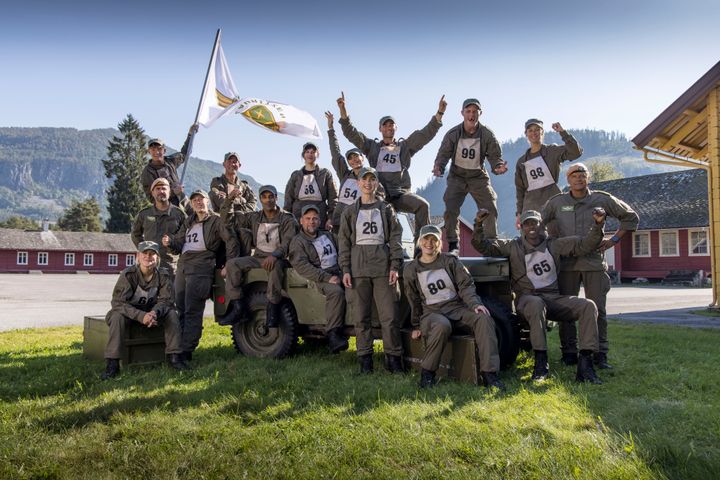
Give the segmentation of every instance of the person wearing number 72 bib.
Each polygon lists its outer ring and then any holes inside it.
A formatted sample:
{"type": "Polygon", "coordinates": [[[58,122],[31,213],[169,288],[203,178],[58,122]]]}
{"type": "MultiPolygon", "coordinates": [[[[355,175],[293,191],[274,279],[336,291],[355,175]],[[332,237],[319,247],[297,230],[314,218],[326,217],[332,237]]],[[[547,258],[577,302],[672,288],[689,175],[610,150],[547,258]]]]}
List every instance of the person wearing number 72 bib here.
{"type": "Polygon", "coordinates": [[[561,256],[581,256],[597,249],[603,239],[603,230],[606,214],[601,207],[593,211],[594,222],[585,237],[573,236],[558,238],[548,238],[545,234],[540,213],[531,209],[521,214],[522,236],[511,240],[485,238],[483,224],[488,212],[482,209],[477,212],[472,240],[472,246],[484,255],[492,256],[509,257],[511,274],[511,286],[516,298],[515,303],[517,311],[529,322],[531,343],[536,356],[532,380],[543,381],[548,377],[548,363],[546,333],[547,317],[563,322],[578,321],[580,333],[580,355],[575,379],[580,382],[603,383],[594,372],[592,354],[598,351],[599,345],[597,319],[598,311],[594,301],[574,296],[560,295],[558,285],[558,268],[561,256]]]}

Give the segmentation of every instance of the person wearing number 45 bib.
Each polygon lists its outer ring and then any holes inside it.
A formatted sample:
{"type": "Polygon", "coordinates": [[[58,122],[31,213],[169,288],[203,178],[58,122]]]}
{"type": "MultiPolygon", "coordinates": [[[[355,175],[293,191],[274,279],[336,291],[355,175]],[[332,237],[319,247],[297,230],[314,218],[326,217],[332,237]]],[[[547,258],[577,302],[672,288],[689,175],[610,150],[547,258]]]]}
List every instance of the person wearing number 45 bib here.
{"type": "Polygon", "coordinates": [[[429,203],[423,198],[411,192],[411,179],[408,171],[412,157],[434,138],[442,124],[442,117],[447,106],[443,95],[439,102],[438,109],[425,127],[410,134],[407,138],[396,139],[397,124],[392,116],[383,116],[379,122],[379,130],[382,136],[382,140],[368,138],[354,127],[347,113],[344,92],[337,102],[341,113],[340,123],[344,136],[366,156],[370,166],[377,170],[378,179],[385,189],[386,199],[397,211],[415,214],[415,229],[414,236],[417,241],[420,228],[429,223],[429,203]]]}
{"type": "Polygon", "coordinates": [[[478,210],[471,244],[481,253],[490,256],[510,257],[511,285],[516,298],[516,310],[529,322],[531,342],[535,355],[535,363],[532,380],[543,381],[548,377],[548,363],[546,333],[548,317],[564,323],[578,321],[580,332],[580,355],[575,379],[581,382],[602,383],[594,371],[592,354],[599,350],[597,319],[598,311],[594,301],[574,296],[560,295],[558,285],[558,270],[561,256],[581,256],[597,249],[603,238],[603,228],[606,214],[604,210],[596,209],[592,215],[594,222],[585,237],[573,236],[558,238],[548,238],[542,227],[542,218],[539,212],[531,210],[524,212],[521,216],[522,236],[511,240],[486,238],[484,234],[483,223],[487,216],[487,210],[478,210]]]}
{"type": "Polygon", "coordinates": [[[543,122],[537,119],[530,119],[525,122],[525,134],[530,146],[523,156],[518,159],[515,172],[516,198],[517,202],[516,211],[516,227],[520,228],[520,214],[525,211],[530,210],[540,211],[549,198],[561,192],[557,183],[559,176],[561,162],[578,159],[582,154],[582,149],[574,137],[557,122],[552,124],[552,129],[560,135],[565,145],[547,145],[543,143],[544,135],[543,122]]]}
{"type": "Polygon", "coordinates": [[[318,210],[320,214],[321,225],[327,230],[331,230],[333,214],[337,203],[337,188],[331,173],[328,169],[319,167],[316,162],[320,152],[315,144],[309,142],[303,145],[302,155],[305,163],[303,168],[292,173],[285,190],[285,202],[284,209],[292,213],[296,220],[300,220],[302,208],[307,205],[314,205],[318,210]]]}
{"type": "Polygon", "coordinates": [[[484,164],[486,158],[496,176],[507,172],[507,164],[501,158],[502,153],[501,148],[493,132],[478,121],[482,113],[480,102],[476,99],[470,98],[463,102],[461,113],[464,122],[449,130],[444,137],[436,157],[432,173],[438,177],[443,175],[448,161],[452,160],[447,180],[447,187],[443,198],[445,205],[444,221],[449,251],[457,256],[458,250],[459,227],[458,220],[461,207],[468,193],[472,196],[478,208],[488,209],[490,217],[487,223],[489,236],[496,236],[497,206],[496,202],[497,196],[491,185],[484,164]]]}
{"type": "Polygon", "coordinates": [[[425,345],[425,354],[422,361],[420,388],[432,387],[435,382],[435,373],[439,365],[442,353],[454,328],[461,327],[471,330],[474,337],[484,383],[488,387],[505,388],[497,376],[500,365],[497,339],[494,327],[494,321],[476,293],[474,281],[467,270],[456,256],[441,253],[441,231],[437,226],[427,225],[421,229],[418,246],[421,250],[421,256],[404,267],[404,279],[405,291],[412,311],[411,322],[413,327],[412,340],[424,339],[425,345]]]}
{"type": "Polygon", "coordinates": [[[341,219],[339,237],[339,261],[343,274],[343,285],[354,297],[351,303],[361,373],[372,373],[373,367],[372,301],[375,302],[381,326],[383,344],[388,370],[392,373],[402,373],[402,345],[400,339],[400,320],[396,315],[396,303],[399,297],[397,281],[403,258],[403,251],[401,242],[402,228],[391,205],[376,198],[376,192],[379,181],[375,169],[367,166],[360,171],[359,182],[361,197],[355,204],[345,209],[341,219]]]}

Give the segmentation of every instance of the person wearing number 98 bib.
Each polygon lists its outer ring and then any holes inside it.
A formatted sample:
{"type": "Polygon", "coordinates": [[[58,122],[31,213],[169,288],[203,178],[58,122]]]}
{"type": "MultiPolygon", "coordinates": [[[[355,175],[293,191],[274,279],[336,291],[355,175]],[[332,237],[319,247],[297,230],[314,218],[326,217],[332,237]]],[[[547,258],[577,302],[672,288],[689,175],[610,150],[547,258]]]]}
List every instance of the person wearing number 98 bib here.
{"type": "Polygon", "coordinates": [[[531,342],[534,351],[535,363],[532,377],[533,381],[544,381],[548,375],[548,363],[546,333],[548,316],[556,321],[567,322],[578,321],[580,333],[580,355],[577,368],[576,380],[581,382],[602,383],[594,371],[592,356],[599,348],[597,319],[598,311],[594,302],[577,296],[560,295],[558,285],[558,270],[561,256],[581,256],[598,248],[603,239],[603,230],[606,214],[602,208],[593,211],[594,222],[585,237],[573,236],[549,239],[545,233],[540,213],[531,209],[521,215],[522,236],[511,240],[484,237],[483,221],[487,218],[487,211],[480,209],[477,214],[472,240],[473,247],[483,255],[509,257],[511,274],[511,285],[515,298],[515,305],[518,312],[529,323],[531,342]]]}

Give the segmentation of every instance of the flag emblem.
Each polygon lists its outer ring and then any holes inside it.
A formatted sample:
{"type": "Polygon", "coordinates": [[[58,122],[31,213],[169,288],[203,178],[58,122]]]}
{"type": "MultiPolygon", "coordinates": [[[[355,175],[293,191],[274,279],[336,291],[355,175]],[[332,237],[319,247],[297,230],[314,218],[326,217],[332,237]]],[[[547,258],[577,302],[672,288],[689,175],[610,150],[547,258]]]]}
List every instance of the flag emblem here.
{"type": "Polygon", "coordinates": [[[280,131],[280,127],[276,121],[270,109],[263,105],[256,105],[242,112],[242,115],[246,116],[250,120],[273,131],[278,132],[280,131]]]}

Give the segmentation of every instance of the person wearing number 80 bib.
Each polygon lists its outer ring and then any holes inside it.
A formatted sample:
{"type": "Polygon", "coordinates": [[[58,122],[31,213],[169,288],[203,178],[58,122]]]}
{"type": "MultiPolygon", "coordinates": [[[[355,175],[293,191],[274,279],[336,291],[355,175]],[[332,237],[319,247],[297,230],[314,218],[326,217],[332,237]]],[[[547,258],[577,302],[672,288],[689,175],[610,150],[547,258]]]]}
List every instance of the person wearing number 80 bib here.
{"type": "Polygon", "coordinates": [[[549,198],[561,192],[557,183],[559,176],[561,162],[578,159],[582,154],[582,149],[575,138],[557,122],[552,124],[552,129],[559,133],[564,143],[563,147],[555,144],[545,145],[543,141],[544,137],[543,122],[537,119],[528,119],[525,124],[525,134],[530,147],[523,156],[519,158],[516,165],[515,178],[517,204],[516,209],[516,227],[520,228],[520,214],[525,211],[530,210],[540,211],[549,198]]]}
{"type": "Polygon", "coordinates": [[[532,380],[544,381],[548,374],[548,363],[546,333],[548,316],[557,321],[566,322],[578,321],[580,330],[580,355],[577,370],[576,379],[581,382],[602,383],[593,369],[592,354],[599,349],[597,319],[598,311],[594,302],[577,296],[560,295],[558,285],[558,268],[561,256],[581,256],[596,249],[603,238],[604,210],[599,209],[593,213],[594,223],[585,237],[574,236],[559,238],[547,238],[541,225],[542,219],[540,213],[530,210],[521,215],[522,236],[511,240],[485,238],[483,222],[487,216],[487,211],[481,210],[477,213],[471,245],[484,255],[510,257],[511,285],[516,298],[516,310],[529,322],[531,342],[536,356],[532,380]]]}
{"type": "Polygon", "coordinates": [[[404,278],[405,291],[412,310],[411,321],[413,328],[412,337],[415,341],[421,338],[425,341],[425,354],[423,359],[420,383],[421,388],[433,387],[435,380],[435,373],[439,365],[441,356],[454,327],[462,327],[472,330],[480,363],[481,373],[486,387],[505,388],[497,376],[500,365],[497,339],[494,327],[494,321],[476,293],[474,281],[467,270],[456,256],[441,253],[441,231],[437,226],[427,225],[421,229],[418,246],[421,250],[421,257],[405,265],[404,278]]]}
{"type": "Polygon", "coordinates": [[[358,356],[362,373],[372,373],[373,367],[372,301],[375,302],[381,326],[383,345],[389,372],[402,373],[402,347],[400,339],[400,320],[396,316],[396,303],[399,297],[397,279],[403,260],[403,251],[401,241],[402,229],[391,206],[375,197],[378,184],[377,172],[371,166],[360,170],[359,179],[361,197],[355,204],[345,209],[341,219],[339,238],[339,263],[343,273],[343,285],[354,298],[351,302],[358,356]]]}
{"type": "Polygon", "coordinates": [[[321,225],[327,230],[332,230],[332,220],[337,201],[337,187],[331,173],[328,169],[319,167],[316,162],[320,152],[315,144],[308,142],[303,147],[302,154],[305,164],[303,168],[292,173],[285,190],[285,200],[284,209],[293,214],[296,220],[300,220],[302,208],[307,205],[314,205],[318,210],[320,214],[321,225]]]}

